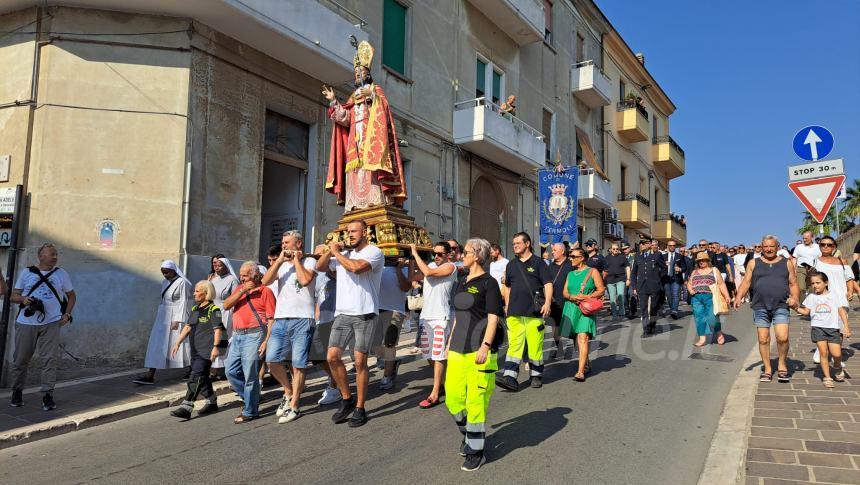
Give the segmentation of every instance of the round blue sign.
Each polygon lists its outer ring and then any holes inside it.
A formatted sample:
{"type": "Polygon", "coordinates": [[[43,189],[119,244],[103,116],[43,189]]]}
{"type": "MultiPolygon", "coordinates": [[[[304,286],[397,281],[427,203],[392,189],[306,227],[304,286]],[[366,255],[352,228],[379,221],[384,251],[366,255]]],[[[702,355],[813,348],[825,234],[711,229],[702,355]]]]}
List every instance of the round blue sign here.
{"type": "Polygon", "coordinates": [[[833,136],[826,128],[816,125],[804,127],[796,134],[793,140],[793,148],[795,152],[800,158],[810,161],[814,161],[822,159],[830,153],[834,144],[833,136]]]}

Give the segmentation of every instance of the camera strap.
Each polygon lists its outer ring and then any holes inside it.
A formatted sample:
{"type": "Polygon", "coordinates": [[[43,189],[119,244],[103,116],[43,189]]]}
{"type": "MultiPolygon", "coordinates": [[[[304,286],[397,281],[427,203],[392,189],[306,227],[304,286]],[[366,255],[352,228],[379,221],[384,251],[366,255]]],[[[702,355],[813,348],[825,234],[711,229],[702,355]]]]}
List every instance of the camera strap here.
{"type": "MultiPolygon", "coordinates": [[[[56,299],[60,304],[61,308],[61,312],[65,313],[67,302],[65,298],[61,299],[57,291],[48,278],[56,272],[60,268],[56,267],[46,274],[44,276],[36,266],[31,266],[27,269],[39,278],[39,281],[29,290],[25,296],[29,297],[34,293],[37,288],[43,284],[47,285],[50,290],[56,299]]],[[[23,305],[19,307],[19,315],[23,309],[23,305]]]]}

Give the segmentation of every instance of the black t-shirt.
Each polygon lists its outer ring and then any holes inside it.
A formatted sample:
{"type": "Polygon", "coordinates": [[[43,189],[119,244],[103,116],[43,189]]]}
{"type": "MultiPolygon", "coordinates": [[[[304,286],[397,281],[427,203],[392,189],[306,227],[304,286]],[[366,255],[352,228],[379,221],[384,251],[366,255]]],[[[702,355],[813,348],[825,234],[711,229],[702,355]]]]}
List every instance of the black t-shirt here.
{"type": "Polygon", "coordinates": [[[450,337],[450,351],[465,354],[478,351],[482,344],[488,321],[488,314],[499,316],[499,322],[490,350],[495,353],[504,339],[502,321],[504,313],[504,307],[501,293],[496,280],[487,273],[470,280],[465,281],[455,295],[453,299],[456,310],[456,323],[450,337]]]}
{"type": "Polygon", "coordinates": [[[627,280],[626,269],[629,265],[626,255],[621,254],[610,255],[605,258],[607,275],[605,283],[610,284],[627,280]]]}
{"type": "Polygon", "coordinates": [[[190,346],[190,352],[192,357],[196,355],[204,359],[209,360],[211,356],[211,351],[213,347],[226,348],[227,344],[226,337],[226,330],[223,324],[222,319],[221,310],[211,303],[207,307],[200,309],[195,305],[192,309],[188,324],[191,330],[188,338],[190,346]],[[215,329],[222,329],[222,342],[214,342],[214,333],[215,329]]]}
{"type": "Polygon", "coordinates": [[[553,284],[553,304],[559,308],[563,307],[565,301],[563,295],[563,291],[568,274],[574,269],[569,259],[565,258],[561,265],[551,262],[548,269],[550,280],[553,284]]]}
{"type": "Polygon", "coordinates": [[[541,316],[539,312],[534,311],[534,295],[538,293],[543,294],[543,286],[553,280],[549,277],[548,265],[540,258],[533,254],[525,263],[515,256],[507,265],[505,272],[505,285],[510,288],[508,310],[508,316],[535,317],[541,316]]]}
{"type": "Polygon", "coordinates": [[[586,265],[592,268],[596,269],[601,272],[607,270],[607,264],[605,258],[598,253],[594,255],[596,256],[588,257],[586,261],[586,265]]]}
{"type": "Polygon", "coordinates": [[[721,273],[727,273],[727,266],[729,263],[729,256],[725,253],[714,253],[711,257],[713,266],[721,273]]]}

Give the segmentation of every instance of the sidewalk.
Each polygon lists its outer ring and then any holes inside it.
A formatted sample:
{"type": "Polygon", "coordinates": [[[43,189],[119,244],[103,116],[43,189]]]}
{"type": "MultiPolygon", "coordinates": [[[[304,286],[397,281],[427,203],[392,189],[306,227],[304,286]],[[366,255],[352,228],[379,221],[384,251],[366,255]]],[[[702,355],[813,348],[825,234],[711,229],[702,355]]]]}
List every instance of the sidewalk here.
{"type": "MultiPolygon", "coordinates": [[[[0,449],[70,432],[84,429],[179,404],[185,396],[186,382],[181,379],[184,369],[160,370],[156,376],[156,384],[152,386],[140,386],[130,382],[134,377],[142,373],[142,369],[58,383],[54,393],[57,409],[47,412],[41,409],[41,395],[38,385],[24,390],[24,407],[14,408],[7,405],[12,391],[5,389],[0,395],[0,449]]],[[[419,359],[420,355],[411,353],[416,334],[413,325],[413,331],[401,333],[397,348],[397,358],[405,363],[419,359]]],[[[222,407],[236,406],[239,401],[232,392],[227,381],[214,382],[215,392],[220,396],[219,403],[222,407]]],[[[320,367],[310,371],[306,384],[308,392],[318,393],[325,382],[325,375],[320,367]]],[[[263,390],[263,401],[280,398],[282,389],[277,385],[267,385],[263,390]]],[[[371,358],[369,363],[374,377],[375,358],[371,358]]],[[[352,360],[345,358],[348,367],[352,360]]],[[[349,378],[354,380],[354,374],[349,373],[349,378]]],[[[381,373],[377,371],[375,377],[381,377],[381,373]]]]}
{"type": "MultiPolygon", "coordinates": [[[[830,390],[823,388],[819,366],[812,361],[814,345],[810,340],[810,324],[792,315],[790,334],[789,368],[792,373],[791,384],[781,384],[776,381],[758,384],[747,439],[746,459],[741,484],[769,485],[795,483],[823,483],[860,484],[860,356],[853,358],[856,351],[860,349],[860,329],[860,312],[853,310],[849,312],[849,323],[857,336],[843,343],[843,358],[847,374],[854,377],[830,390]]],[[[754,370],[758,373],[759,363],[754,370]]]]}

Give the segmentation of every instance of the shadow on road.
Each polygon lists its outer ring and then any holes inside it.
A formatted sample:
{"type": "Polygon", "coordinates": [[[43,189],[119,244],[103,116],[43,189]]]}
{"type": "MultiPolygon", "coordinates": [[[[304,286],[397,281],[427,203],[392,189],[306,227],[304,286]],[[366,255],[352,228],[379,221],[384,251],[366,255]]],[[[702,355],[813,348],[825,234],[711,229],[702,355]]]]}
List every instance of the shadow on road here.
{"type": "Polygon", "coordinates": [[[515,449],[538,446],[544,441],[564,428],[570,419],[565,416],[572,412],[572,408],[562,407],[556,407],[542,411],[533,411],[513,419],[491,425],[494,431],[488,438],[489,447],[488,451],[489,459],[494,460],[500,460],[515,449]]]}

